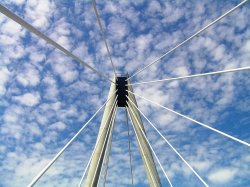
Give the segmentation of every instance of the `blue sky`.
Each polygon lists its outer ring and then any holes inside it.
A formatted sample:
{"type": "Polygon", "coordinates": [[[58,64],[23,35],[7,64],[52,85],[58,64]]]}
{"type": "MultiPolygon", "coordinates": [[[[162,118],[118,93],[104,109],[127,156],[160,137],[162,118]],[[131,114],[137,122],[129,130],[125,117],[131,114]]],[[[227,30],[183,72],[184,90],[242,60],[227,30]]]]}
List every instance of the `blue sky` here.
{"type": "MultiPolygon", "coordinates": [[[[26,186],[34,177],[81,127],[107,99],[110,83],[65,55],[0,13],[0,175],[0,186],[26,186]]],[[[116,69],[122,73],[132,73],[151,62],[207,24],[235,6],[239,1],[155,1],[95,1],[103,24],[116,69]]],[[[185,80],[134,86],[134,92],[245,141],[250,143],[250,71],[245,71],[185,80]]],[[[138,106],[210,186],[226,187],[247,187],[250,183],[250,152],[249,148],[177,116],[138,98],[138,106]]],[[[133,78],[132,82],[145,81],[234,68],[250,66],[250,7],[248,3],[197,37],[139,75],[133,78]]],[[[112,78],[112,69],[91,3],[87,1],[13,0],[1,0],[2,4],[73,53],[106,75],[112,78]]],[[[36,186],[76,186],[91,154],[102,115],[101,112],[88,127],[41,179],[36,186]]],[[[129,162],[124,110],[120,108],[117,113],[108,174],[108,186],[130,186],[129,162]]],[[[151,127],[144,119],[144,123],[148,137],[161,161],[174,186],[203,186],[196,177],[151,127]]],[[[132,151],[136,186],[147,186],[147,181],[134,136],[132,132],[132,151]]],[[[163,185],[168,186],[161,169],[157,166],[163,185]]]]}

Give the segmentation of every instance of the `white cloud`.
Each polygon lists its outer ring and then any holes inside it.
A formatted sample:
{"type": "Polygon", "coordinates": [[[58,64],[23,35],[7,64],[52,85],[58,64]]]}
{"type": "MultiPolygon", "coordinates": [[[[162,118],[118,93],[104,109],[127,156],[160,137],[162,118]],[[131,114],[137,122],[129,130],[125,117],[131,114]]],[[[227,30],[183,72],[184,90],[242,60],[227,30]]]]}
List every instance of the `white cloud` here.
{"type": "Polygon", "coordinates": [[[9,36],[5,35],[0,35],[0,43],[4,45],[15,45],[16,44],[16,40],[13,38],[9,36]]]}
{"type": "Polygon", "coordinates": [[[78,71],[69,71],[69,70],[65,72],[62,77],[63,80],[68,83],[74,81],[78,76],[78,71]]]}
{"type": "Polygon", "coordinates": [[[208,161],[204,160],[206,161],[200,161],[192,162],[191,165],[195,167],[198,171],[207,171],[212,165],[212,161],[208,161]]]}
{"type": "Polygon", "coordinates": [[[150,10],[148,10],[150,14],[154,15],[159,12],[161,12],[161,7],[160,3],[156,1],[153,1],[149,3],[148,8],[150,10]]]}
{"type": "Polygon", "coordinates": [[[45,93],[44,97],[49,100],[57,100],[58,98],[57,99],[59,91],[58,90],[56,86],[48,86],[45,91],[45,93]]]}
{"type": "Polygon", "coordinates": [[[79,72],[75,69],[76,65],[70,60],[67,58],[61,56],[60,53],[56,53],[56,54],[52,56],[52,59],[50,59],[51,63],[51,65],[55,73],[60,76],[63,81],[68,84],[69,83],[70,83],[77,79],[79,72]]]}
{"type": "Polygon", "coordinates": [[[249,54],[250,50],[250,40],[247,40],[244,45],[243,47],[243,51],[246,52],[248,52],[249,54]]]}
{"type": "Polygon", "coordinates": [[[38,63],[36,62],[40,62],[44,60],[45,58],[45,54],[42,53],[42,51],[39,52],[35,50],[31,50],[33,51],[28,51],[30,52],[30,56],[29,56],[31,63],[36,64],[38,63]]]}
{"type": "Polygon", "coordinates": [[[175,71],[176,76],[182,76],[190,74],[189,73],[189,72],[186,66],[178,66],[180,67],[176,67],[174,73],[175,71]]]}
{"type": "Polygon", "coordinates": [[[118,19],[112,18],[114,19],[111,19],[109,24],[107,28],[107,29],[111,36],[109,36],[113,39],[111,40],[119,41],[123,39],[128,33],[129,32],[129,28],[128,25],[127,25],[125,20],[118,19]]]}
{"type": "Polygon", "coordinates": [[[13,35],[17,33],[21,32],[22,27],[18,24],[15,22],[11,20],[7,20],[6,23],[5,21],[1,27],[1,31],[9,35],[13,35]]]}
{"type": "Polygon", "coordinates": [[[70,39],[71,30],[73,26],[69,23],[67,21],[64,17],[60,19],[53,24],[53,29],[50,30],[50,34],[49,34],[52,39],[61,45],[68,50],[70,50],[72,46],[72,41],[70,39]]]}
{"type": "Polygon", "coordinates": [[[59,92],[57,82],[52,76],[46,76],[43,80],[43,81],[46,85],[46,89],[44,94],[44,98],[48,99],[49,100],[57,100],[58,98],[57,99],[59,92]]]}
{"type": "Polygon", "coordinates": [[[24,56],[25,54],[25,50],[23,45],[15,45],[11,47],[8,47],[6,46],[4,53],[6,55],[5,57],[10,59],[8,60],[11,60],[10,62],[13,62],[11,61],[17,59],[18,59],[24,56]]]}
{"type": "Polygon", "coordinates": [[[105,3],[105,8],[102,10],[109,13],[117,13],[118,9],[118,7],[113,3],[115,2],[110,1],[105,3]]]}
{"type": "Polygon", "coordinates": [[[50,17],[52,16],[54,12],[55,6],[53,2],[49,0],[28,0],[25,7],[26,17],[30,20],[32,25],[38,28],[43,29],[47,28],[48,27],[50,22],[49,21],[50,17]]]}
{"type": "Polygon", "coordinates": [[[163,6],[162,10],[164,17],[164,19],[162,19],[162,23],[167,24],[172,23],[178,21],[182,16],[183,18],[184,12],[180,9],[182,8],[176,7],[172,5],[168,2],[166,2],[164,8],[163,6]]]}
{"type": "Polygon", "coordinates": [[[10,112],[12,113],[8,112],[5,112],[4,119],[5,122],[8,123],[12,123],[17,122],[18,118],[18,115],[16,113],[10,112]]]}
{"type": "Polygon", "coordinates": [[[3,95],[4,94],[6,90],[5,86],[9,78],[10,74],[9,69],[8,71],[7,67],[1,67],[0,65],[0,95],[3,95]]]}
{"type": "Polygon", "coordinates": [[[224,45],[220,45],[215,48],[214,56],[215,60],[219,61],[220,60],[227,55],[225,53],[225,49],[224,45]]]}
{"type": "Polygon", "coordinates": [[[40,76],[39,72],[34,66],[30,65],[25,65],[24,69],[19,73],[21,74],[18,74],[17,78],[18,82],[19,82],[24,86],[35,86],[39,84],[40,82],[40,76]]]}
{"type": "Polygon", "coordinates": [[[135,39],[135,44],[137,47],[137,51],[141,53],[145,51],[144,50],[149,48],[149,44],[150,44],[153,38],[151,34],[147,34],[149,35],[142,35],[135,39]]]}
{"type": "Polygon", "coordinates": [[[92,53],[91,55],[88,51],[89,50],[87,44],[85,42],[81,42],[73,51],[73,54],[77,55],[78,57],[82,59],[86,62],[93,66],[94,66],[93,59],[92,53]]]}
{"type": "Polygon", "coordinates": [[[8,0],[11,2],[18,5],[23,5],[25,1],[26,0],[8,0]]]}
{"type": "MultiPolygon", "coordinates": [[[[0,136],[3,143],[0,149],[4,151],[2,175],[0,186],[26,186],[32,179],[73,135],[106,99],[109,83],[77,64],[71,59],[33,35],[16,25],[4,16],[0,14],[0,44],[1,64],[8,64],[8,68],[1,68],[0,82],[4,91],[0,101],[0,108],[3,112],[0,136]],[[68,133],[62,132],[67,128],[68,133]],[[37,106],[32,108],[25,106],[37,106]]],[[[98,7],[116,67],[118,71],[131,73],[157,58],[205,24],[228,8],[233,6],[234,2],[220,3],[179,1],[157,2],[125,1],[103,2],[99,1],[98,7]]],[[[247,101],[247,71],[222,75],[156,84],[144,85],[134,87],[135,92],[157,102],[203,122],[207,122],[222,131],[224,128],[239,137],[248,137],[247,131],[238,131],[235,123],[228,123],[232,118],[227,120],[229,114],[238,120],[242,106],[238,101],[244,102],[246,113],[249,109],[247,101]],[[239,110],[234,111],[236,104],[239,110]]],[[[234,187],[241,181],[248,182],[249,170],[247,149],[205,129],[198,127],[184,119],[146,102],[138,99],[139,106],[184,157],[203,176],[211,176],[205,178],[209,183],[218,185],[226,183],[217,180],[228,181],[234,187]],[[228,168],[222,168],[226,161],[228,168]],[[242,172],[232,173],[228,170],[242,172]]],[[[133,81],[143,81],[204,72],[226,68],[249,65],[249,24],[245,18],[249,17],[248,8],[242,8],[177,50],[148,69],[145,73],[134,78],[133,81]]],[[[66,7],[56,1],[29,0],[22,6],[15,6],[22,1],[12,4],[7,0],[2,3],[61,44],[85,61],[105,73],[112,73],[111,68],[96,20],[91,3],[79,0],[66,7]]],[[[74,142],[43,178],[39,181],[41,186],[75,186],[79,180],[79,176],[91,153],[98,129],[101,113],[79,138],[79,142],[74,142]]],[[[109,168],[108,184],[111,186],[130,185],[126,132],[125,125],[124,116],[118,116],[109,168]]],[[[170,175],[174,185],[178,186],[179,179],[187,186],[199,186],[194,175],[157,135],[153,133],[149,125],[144,125],[160,159],[170,175]]],[[[144,168],[139,156],[134,136],[132,136],[132,149],[135,178],[135,184],[147,184],[144,168]]],[[[243,125],[247,128],[247,117],[243,125]]],[[[241,127],[244,122],[239,122],[241,127]]]]}
{"type": "Polygon", "coordinates": [[[45,148],[43,144],[41,143],[36,143],[32,145],[35,150],[37,151],[41,151],[45,150],[45,148]]]}
{"type": "Polygon", "coordinates": [[[60,131],[65,129],[66,127],[66,125],[62,122],[57,122],[51,125],[50,126],[49,128],[53,130],[59,130],[60,131]]]}
{"type": "Polygon", "coordinates": [[[214,182],[215,183],[227,183],[234,179],[235,176],[237,172],[238,171],[234,168],[222,168],[218,169],[214,170],[216,171],[212,171],[212,173],[210,173],[208,177],[210,181],[214,182]]]}
{"type": "Polygon", "coordinates": [[[37,124],[30,124],[28,129],[29,129],[30,134],[32,134],[34,136],[38,136],[42,134],[42,131],[41,130],[37,124]]]}
{"type": "Polygon", "coordinates": [[[33,92],[35,93],[26,93],[22,95],[16,96],[13,97],[13,99],[26,106],[31,106],[29,107],[37,105],[40,101],[40,96],[38,92],[33,92]]]}

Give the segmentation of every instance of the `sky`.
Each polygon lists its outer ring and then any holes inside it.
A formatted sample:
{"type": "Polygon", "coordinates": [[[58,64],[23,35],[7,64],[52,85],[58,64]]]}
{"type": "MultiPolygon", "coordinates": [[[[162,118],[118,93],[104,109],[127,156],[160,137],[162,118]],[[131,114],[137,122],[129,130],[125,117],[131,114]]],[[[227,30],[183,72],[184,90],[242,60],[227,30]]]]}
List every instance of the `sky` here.
{"type": "MultiPolygon", "coordinates": [[[[28,31],[0,13],[0,187],[16,187],[28,185],[32,180],[101,106],[107,99],[110,83],[28,31]]],[[[129,0],[125,1],[104,1],[96,0],[98,10],[117,72],[132,74],[157,58],[239,3],[239,0],[225,1],[220,0],[188,1],[181,0],[157,1],[129,0]]],[[[152,100],[249,143],[250,137],[250,71],[237,72],[154,84],[135,85],[133,88],[135,93],[152,100]]],[[[137,97],[138,106],[143,112],[209,185],[219,187],[247,187],[250,183],[250,148],[218,134],[156,106],[137,97]]],[[[160,61],[131,79],[132,83],[242,67],[250,66],[250,4],[248,3],[160,61]]],[[[69,1],[65,0],[0,0],[3,5],[74,54],[109,77],[113,76],[112,67],[97,22],[91,2],[82,0],[69,1]]],[[[38,182],[36,186],[48,187],[61,186],[77,186],[92,152],[102,116],[102,110],[91,123],[38,182]]],[[[106,186],[127,186],[131,185],[126,122],[124,108],[119,108],[116,117],[106,186]]],[[[143,119],[147,135],[166,172],[174,186],[193,187],[204,186],[198,179],[154,130],[147,121],[143,119]]],[[[146,175],[131,124],[130,122],[131,144],[135,186],[141,187],[148,186],[146,175]]],[[[157,169],[163,186],[169,186],[157,162],[157,169]]],[[[103,180],[103,175],[101,175],[100,186],[103,180]]]]}

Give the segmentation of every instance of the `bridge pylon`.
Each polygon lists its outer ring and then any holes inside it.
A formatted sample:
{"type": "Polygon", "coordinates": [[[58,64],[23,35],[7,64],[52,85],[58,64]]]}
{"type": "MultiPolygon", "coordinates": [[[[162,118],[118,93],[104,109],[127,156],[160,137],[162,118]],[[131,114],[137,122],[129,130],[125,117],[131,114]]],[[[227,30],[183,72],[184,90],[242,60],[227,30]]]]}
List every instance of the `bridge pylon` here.
{"type": "Polygon", "coordinates": [[[117,84],[111,83],[108,98],[115,94],[117,96],[110,99],[109,103],[106,104],[103,116],[99,130],[96,143],[96,148],[93,154],[93,157],[90,164],[85,184],[86,187],[97,187],[100,176],[102,167],[105,158],[105,152],[108,151],[109,144],[108,137],[112,132],[114,123],[113,117],[115,114],[116,107],[112,107],[114,103],[117,104],[117,107],[125,107],[130,117],[136,136],[138,147],[142,158],[148,181],[150,187],[161,187],[161,183],[159,177],[155,164],[151,150],[145,136],[142,133],[146,134],[140,114],[136,107],[130,104],[128,104],[130,99],[137,105],[136,99],[134,95],[130,93],[133,92],[132,86],[128,85],[129,81],[127,81],[128,75],[124,76],[118,76],[113,78],[113,81],[117,84]]]}

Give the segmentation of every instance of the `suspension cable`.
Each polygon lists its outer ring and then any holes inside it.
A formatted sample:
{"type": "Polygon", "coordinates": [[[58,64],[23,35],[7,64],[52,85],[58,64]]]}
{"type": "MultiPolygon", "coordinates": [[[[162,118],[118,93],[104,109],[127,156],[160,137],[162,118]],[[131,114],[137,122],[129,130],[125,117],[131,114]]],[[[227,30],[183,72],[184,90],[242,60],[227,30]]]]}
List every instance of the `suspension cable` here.
{"type": "Polygon", "coordinates": [[[172,78],[168,78],[159,80],[148,81],[144,82],[140,82],[129,84],[126,85],[138,85],[152,83],[157,83],[167,81],[181,80],[186,79],[192,78],[205,76],[212,75],[227,73],[233,72],[237,72],[245,70],[250,70],[250,66],[246,67],[231,69],[219,71],[211,72],[199,74],[190,75],[177,77],[172,78]]]}
{"type": "Polygon", "coordinates": [[[106,159],[105,162],[104,179],[103,186],[105,187],[106,183],[106,179],[107,175],[108,167],[110,155],[111,150],[112,140],[113,133],[115,120],[116,115],[116,111],[115,113],[112,120],[112,126],[110,131],[110,135],[109,136],[107,150],[108,148],[107,152],[105,152],[106,159]]]}
{"type": "MultiPolygon", "coordinates": [[[[101,138],[101,136],[102,136],[105,129],[106,128],[103,128],[100,134],[101,135],[97,137],[96,143],[94,149],[88,162],[83,173],[80,181],[78,185],[78,187],[80,187],[86,174],[88,168],[91,162],[96,149],[99,142],[101,138]]],[[[114,115],[110,112],[114,110],[113,109],[117,102],[117,95],[116,98],[108,115],[108,117],[105,122],[105,126],[109,126],[107,124],[108,122],[109,117],[110,119],[111,114],[114,115]]]]}
{"type": "Polygon", "coordinates": [[[104,31],[104,30],[101,23],[100,17],[98,13],[98,10],[97,9],[95,0],[92,0],[92,3],[96,17],[98,22],[99,28],[102,34],[102,37],[105,43],[106,49],[108,53],[109,57],[113,70],[114,74],[117,76],[115,69],[114,62],[113,64],[111,53],[109,49],[109,48],[106,37],[104,31]]]}
{"type": "Polygon", "coordinates": [[[35,185],[36,183],[43,175],[52,165],[61,155],[71,144],[87,126],[94,118],[99,112],[109,101],[116,93],[117,91],[116,89],[115,93],[110,96],[111,97],[107,99],[107,100],[95,113],[85,124],[68,142],[55,156],[41,171],[32,181],[28,186],[29,187],[31,187],[35,185]]]}
{"type": "MultiPolygon", "coordinates": [[[[145,161],[147,170],[149,171],[149,174],[154,186],[157,187],[157,185],[155,183],[154,176],[153,178],[152,173],[150,169],[149,170],[149,165],[146,159],[145,161]]],[[[138,144],[141,150],[143,157],[146,157],[144,151],[144,150],[142,146],[139,138],[135,130],[134,129],[136,137],[137,138],[138,144]]],[[[130,118],[132,123],[133,123],[130,114],[129,116],[130,118]]],[[[128,115],[129,113],[129,111],[127,107],[126,108],[128,111],[128,115]]],[[[133,124],[132,126],[134,126],[133,124]]]]}
{"type": "Polygon", "coordinates": [[[131,104],[132,102],[133,106],[137,107],[136,108],[143,116],[150,124],[158,133],[165,141],[172,149],[182,160],[190,169],[198,178],[206,187],[208,187],[208,185],[201,177],[192,167],[181,155],[171,144],[160,132],[153,124],[144,114],[140,109],[139,111],[139,108],[133,103],[129,97],[128,98],[131,104]]]}
{"type": "Polygon", "coordinates": [[[88,64],[82,60],[78,57],[73,54],[62,46],[57,43],[53,40],[47,36],[28,23],[20,17],[15,14],[9,10],[5,7],[0,4],[0,12],[25,28],[40,38],[51,44],[53,46],[68,56],[79,62],[97,74],[102,77],[111,82],[115,84],[116,83],[111,80],[105,75],[88,64]]]}
{"type": "MultiPolygon", "coordinates": [[[[92,185],[93,187],[94,179],[95,178],[97,173],[98,167],[99,164],[101,159],[101,155],[103,154],[104,150],[105,144],[103,144],[103,148],[102,146],[100,157],[99,156],[97,167],[96,167],[93,179],[91,183],[91,187],[92,185]]],[[[106,142],[107,136],[106,137],[104,141],[105,142],[106,142]]],[[[116,111],[115,109],[115,115],[116,113],[117,109],[116,111]]],[[[101,176],[99,176],[98,181],[100,177],[101,176]]],[[[108,125],[110,126],[113,124],[108,125]]],[[[115,116],[116,115],[112,116],[115,117],[115,116]]],[[[117,105],[117,102],[116,103],[117,105]]]]}
{"type": "Polygon", "coordinates": [[[247,2],[249,0],[245,0],[243,1],[225,13],[218,18],[207,25],[203,28],[198,31],[194,34],[179,44],[170,50],[168,51],[160,57],[149,64],[143,68],[137,71],[133,74],[126,80],[128,80],[142,72],[149,67],[163,59],[166,56],[174,51],[178,48],[180,47],[198,35],[213,25],[218,22],[225,17],[236,10],[238,8],[247,2]]]}
{"type": "MultiPolygon", "coordinates": [[[[139,127],[140,129],[150,148],[154,155],[164,174],[167,180],[171,187],[173,187],[173,186],[170,180],[163,167],[159,159],[150,143],[143,130],[139,125],[139,127]]],[[[137,122],[138,124],[139,122],[135,114],[134,113],[134,112],[131,108],[130,104],[127,102],[128,105],[133,116],[137,122]]],[[[134,129],[136,136],[138,137],[136,130],[134,129]]],[[[130,114],[128,113],[130,117],[131,121],[132,121],[130,114]]]]}
{"type": "Polygon", "coordinates": [[[177,112],[162,105],[157,103],[142,96],[136,94],[129,91],[127,91],[135,95],[136,96],[137,96],[144,99],[145,100],[149,101],[149,102],[159,106],[165,109],[166,110],[171,112],[175,114],[191,121],[204,127],[220,134],[231,139],[240,143],[249,147],[250,147],[250,144],[244,141],[230,135],[223,132],[212,127],[200,122],[189,117],[177,112]]]}

